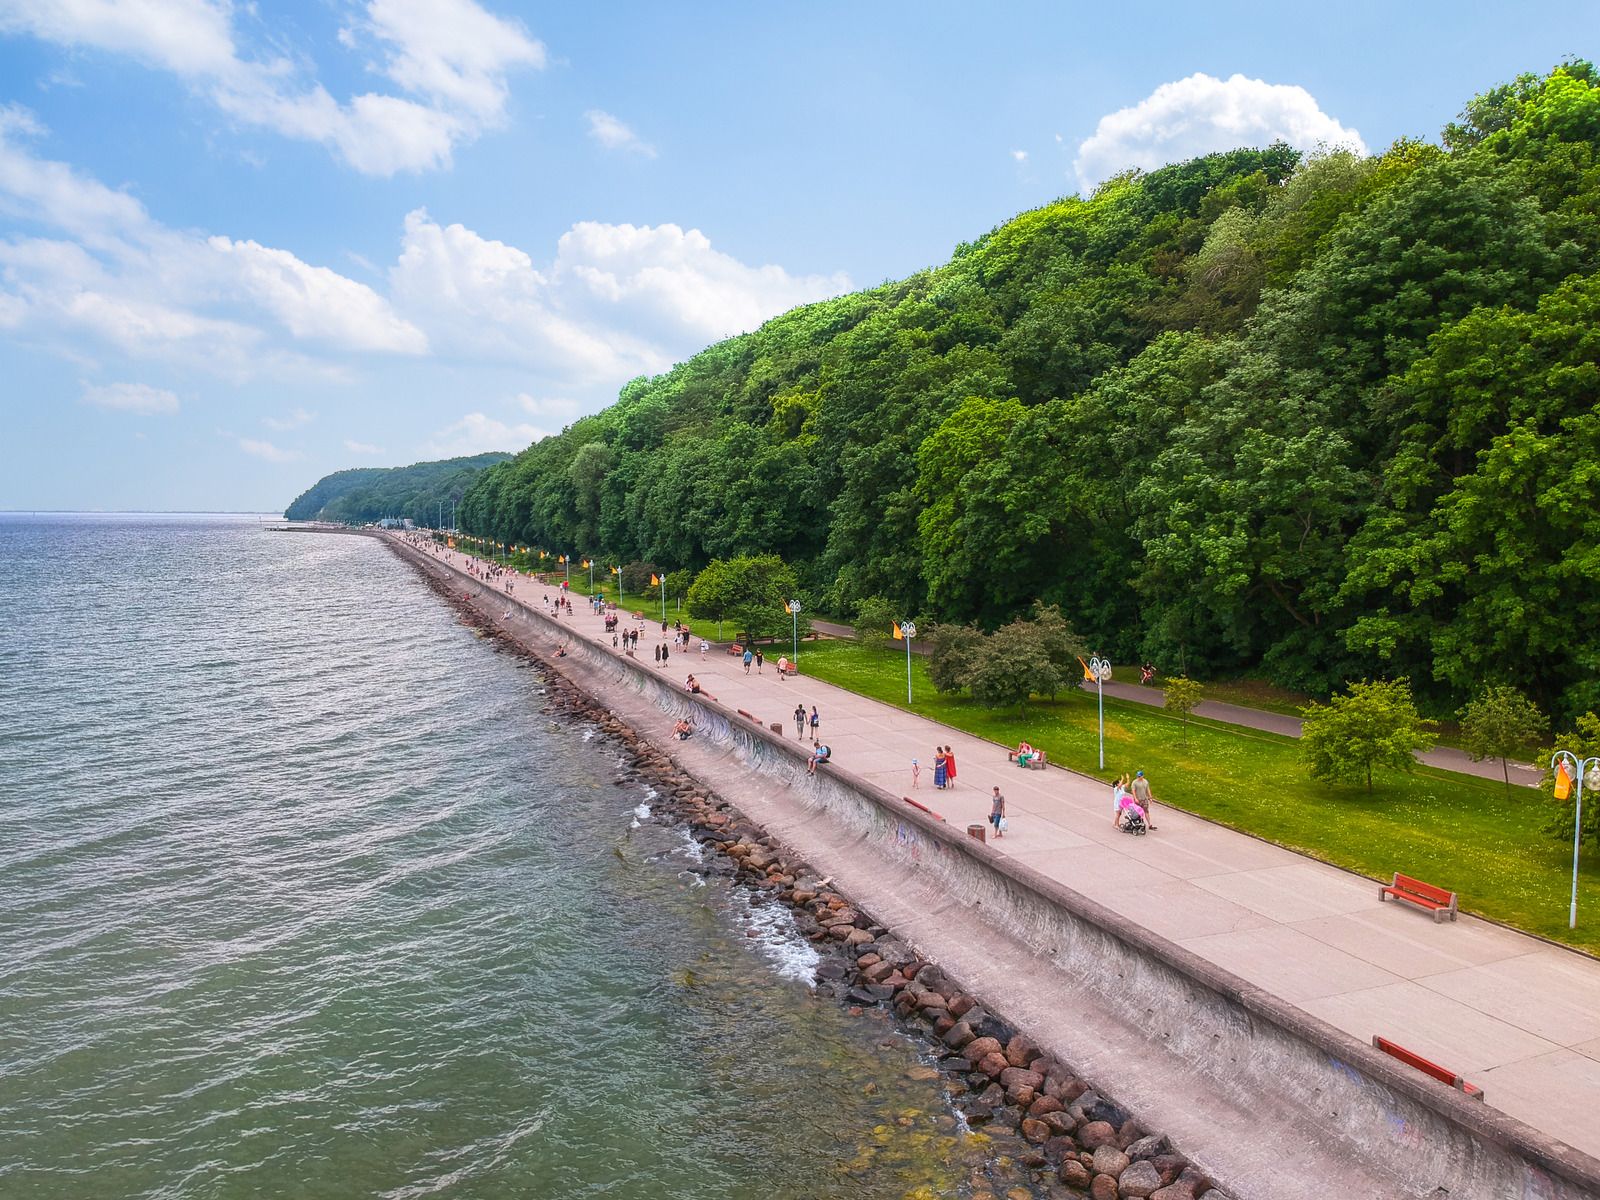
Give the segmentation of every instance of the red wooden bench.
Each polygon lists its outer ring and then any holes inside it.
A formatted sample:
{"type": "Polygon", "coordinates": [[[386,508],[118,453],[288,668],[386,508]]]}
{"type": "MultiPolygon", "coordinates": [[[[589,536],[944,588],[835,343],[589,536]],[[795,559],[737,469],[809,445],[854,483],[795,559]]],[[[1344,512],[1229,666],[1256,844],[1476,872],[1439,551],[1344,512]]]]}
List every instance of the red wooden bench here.
{"type": "Polygon", "coordinates": [[[1457,895],[1449,890],[1395,872],[1392,885],[1380,887],[1380,902],[1390,896],[1415,905],[1431,912],[1436,923],[1448,918],[1453,921],[1457,918],[1457,895]]]}
{"type": "Polygon", "coordinates": [[[1469,1098],[1484,1100],[1484,1090],[1451,1071],[1381,1036],[1374,1035],[1372,1039],[1373,1046],[1384,1053],[1460,1091],[1469,1098]]]}

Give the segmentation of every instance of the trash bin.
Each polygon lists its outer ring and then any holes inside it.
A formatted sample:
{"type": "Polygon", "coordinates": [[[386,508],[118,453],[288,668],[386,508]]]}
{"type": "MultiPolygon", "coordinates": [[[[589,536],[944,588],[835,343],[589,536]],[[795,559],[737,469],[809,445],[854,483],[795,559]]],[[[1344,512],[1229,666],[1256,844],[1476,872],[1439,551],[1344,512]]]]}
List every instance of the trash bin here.
{"type": "Polygon", "coordinates": [[[986,836],[988,827],[987,823],[974,823],[967,826],[967,835],[981,842],[986,842],[986,836]]]}

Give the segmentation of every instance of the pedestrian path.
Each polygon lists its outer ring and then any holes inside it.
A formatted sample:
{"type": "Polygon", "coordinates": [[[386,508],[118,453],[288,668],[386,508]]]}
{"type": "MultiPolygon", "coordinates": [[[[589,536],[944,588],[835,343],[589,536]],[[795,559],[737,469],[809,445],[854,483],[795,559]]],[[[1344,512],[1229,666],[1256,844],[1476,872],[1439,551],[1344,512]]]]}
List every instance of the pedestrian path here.
{"type": "MultiPolygon", "coordinates": [[[[1155,834],[1133,838],[1113,828],[1110,790],[1100,782],[1060,769],[1024,772],[1008,762],[1005,749],[904,711],[803,676],[780,681],[773,662],[746,677],[742,662],[725,653],[674,652],[666,668],[653,668],[650,650],[661,641],[660,623],[644,624],[638,661],[681,684],[692,671],[728,711],[742,709],[792,735],[795,704],[820,710],[820,738],[832,748],[834,762],[898,795],[913,796],[958,828],[985,820],[995,784],[1003,788],[1010,828],[995,848],[1367,1043],[1377,1033],[1454,1070],[1485,1089],[1489,1104],[1593,1156],[1600,1152],[1600,961],[1475,918],[1436,924],[1424,912],[1379,900],[1377,883],[1162,805],[1159,764],[1146,764],[1155,790],[1155,834]],[[946,791],[932,789],[930,764],[936,744],[954,747],[958,784],[946,791]],[[922,787],[911,790],[911,759],[922,762],[922,787]]],[[[576,597],[569,628],[614,653],[601,621],[576,597]]],[[[547,589],[523,578],[513,600],[539,612],[547,589]]]]}
{"type": "MultiPolygon", "coordinates": [[[[1299,717],[1218,701],[1202,700],[1194,710],[1194,715],[1222,723],[1294,738],[1301,737],[1302,722],[1299,717]]],[[[1416,760],[1427,766],[1484,779],[1504,781],[1499,759],[1474,760],[1466,753],[1453,747],[1437,747],[1415,753],[1416,760]]],[[[1113,680],[1103,685],[1106,697],[1156,707],[1164,706],[1165,694],[1161,688],[1113,680]]],[[[1530,764],[1513,762],[1507,765],[1506,774],[1512,784],[1535,787],[1541,782],[1543,772],[1530,764]]],[[[828,637],[854,638],[854,630],[848,625],[813,620],[812,627],[828,637]]]]}

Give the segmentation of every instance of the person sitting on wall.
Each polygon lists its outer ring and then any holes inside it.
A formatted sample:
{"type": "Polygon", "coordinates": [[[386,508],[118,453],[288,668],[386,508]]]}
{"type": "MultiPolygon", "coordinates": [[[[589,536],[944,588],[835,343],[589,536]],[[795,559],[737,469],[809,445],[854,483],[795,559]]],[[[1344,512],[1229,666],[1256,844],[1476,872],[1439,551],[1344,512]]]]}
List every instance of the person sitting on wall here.
{"type": "Polygon", "coordinates": [[[825,765],[831,758],[831,748],[824,744],[814,743],[808,767],[808,774],[815,774],[818,765],[825,765]]]}

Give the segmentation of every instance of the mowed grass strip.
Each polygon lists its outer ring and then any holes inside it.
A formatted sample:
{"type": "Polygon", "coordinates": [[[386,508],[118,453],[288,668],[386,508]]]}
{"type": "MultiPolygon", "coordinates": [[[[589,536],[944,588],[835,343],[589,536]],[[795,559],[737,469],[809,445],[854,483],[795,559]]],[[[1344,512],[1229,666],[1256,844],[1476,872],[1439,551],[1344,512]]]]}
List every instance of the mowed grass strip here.
{"type": "MultiPolygon", "coordinates": [[[[1034,699],[1020,715],[1015,708],[988,711],[967,698],[938,695],[929,681],[924,659],[913,657],[914,711],[932,720],[1009,747],[1025,740],[1047,751],[1051,761],[1108,781],[1141,768],[1151,778],[1158,801],[1386,882],[1396,870],[1459,892],[1463,909],[1593,953],[1600,953],[1600,869],[1589,846],[1580,876],[1578,930],[1567,930],[1572,846],[1542,834],[1549,798],[1534,789],[1514,788],[1419,766],[1412,772],[1381,775],[1370,795],[1359,785],[1332,785],[1309,778],[1295,740],[1191,718],[1186,746],[1180,722],[1157,708],[1106,699],[1106,770],[1097,767],[1095,694],[1072,690],[1052,699],[1034,699]]],[[[825,641],[801,647],[802,673],[900,708],[906,709],[906,656],[842,641],[825,641]]]]}

